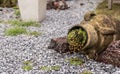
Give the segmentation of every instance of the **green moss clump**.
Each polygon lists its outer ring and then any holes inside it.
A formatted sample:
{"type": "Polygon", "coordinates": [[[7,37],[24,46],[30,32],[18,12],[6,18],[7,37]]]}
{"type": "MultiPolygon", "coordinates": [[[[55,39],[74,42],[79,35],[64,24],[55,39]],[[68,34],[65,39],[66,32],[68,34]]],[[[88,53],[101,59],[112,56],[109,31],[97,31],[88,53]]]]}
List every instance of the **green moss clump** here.
{"type": "Polygon", "coordinates": [[[28,31],[24,28],[20,27],[13,27],[15,28],[10,28],[6,30],[5,31],[5,35],[10,36],[16,36],[22,34],[26,34],[27,32],[28,31]]]}
{"type": "Polygon", "coordinates": [[[15,15],[18,16],[20,16],[20,10],[18,9],[15,10],[15,15]]]}
{"type": "Polygon", "coordinates": [[[42,66],[41,65],[40,70],[49,71],[51,70],[51,68],[47,66],[42,66]]]}
{"type": "Polygon", "coordinates": [[[23,61],[23,65],[22,69],[26,71],[32,70],[33,68],[32,63],[29,61],[25,61],[24,63],[23,61]]]}
{"type": "Polygon", "coordinates": [[[23,66],[23,70],[27,71],[32,70],[33,67],[29,65],[25,66],[23,66]]]}
{"type": "Polygon", "coordinates": [[[86,41],[87,37],[86,38],[87,35],[85,31],[81,29],[77,29],[73,30],[69,33],[67,37],[68,39],[69,44],[75,46],[84,45],[86,41]]]}
{"type": "Polygon", "coordinates": [[[91,71],[85,70],[81,73],[84,74],[93,74],[91,71]]]}
{"type": "MultiPolygon", "coordinates": [[[[40,26],[40,24],[34,21],[28,21],[26,22],[18,20],[11,20],[7,22],[9,23],[9,24],[17,26],[28,26],[26,27],[31,26],[40,26]]],[[[19,13],[18,12],[18,14],[19,14],[19,13]]]]}
{"type": "Polygon", "coordinates": [[[17,0],[0,0],[0,7],[13,7],[17,5],[17,0]]]}
{"type": "Polygon", "coordinates": [[[108,4],[107,0],[105,0],[105,1],[99,4],[95,11],[97,14],[105,14],[110,15],[115,18],[119,20],[120,20],[120,4],[114,4],[112,5],[112,9],[111,10],[107,8],[109,7],[107,6],[108,4]]]}
{"type": "Polygon", "coordinates": [[[75,65],[76,66],[81,65],[85,62],[79,58],[75,57],[72,58],[66,59],[66,62],[67,60],[70,64],[71,65],[75,65]]]}
{"type": "Polygon", "coordinates": [[[59,71],[60,70],[60,66],[56,65],[57,66],[53,66],[52,65],[51,70],[59,71]]]}
{"type": "Polygon", "coordinates": [[[67,36],[68,43],[72,46],[70,46],[71,51],[77,52],[75,51],[80,51],[80,50],[85,44],[87,40],[87,35],[86,31],[82,30],[84,29],[78,28],[80,29],[75,29],[69,32],[67,36]],[[72,47],[73,45],[73,49],[72,47]]]}

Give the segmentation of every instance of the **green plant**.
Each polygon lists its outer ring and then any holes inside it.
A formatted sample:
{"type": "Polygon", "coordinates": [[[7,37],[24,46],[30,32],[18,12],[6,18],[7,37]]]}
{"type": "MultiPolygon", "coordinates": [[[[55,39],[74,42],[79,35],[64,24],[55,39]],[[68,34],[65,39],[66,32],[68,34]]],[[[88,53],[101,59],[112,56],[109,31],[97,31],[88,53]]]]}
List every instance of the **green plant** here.
{"type": "Polygon", "coordinates": [[[56,65],[57,66],[52,66],[51,69],[56,71],[60,70],[60,66],[56,65]]]}
{"type": "Polygon", "coordinates": [[[86,41],[87,37],[87,35],[85,31],[80,28],[81,29],[75,29],[70,32],[67,37],[68,39],[69,44],[75,46],[84,45],[86,41]]]}
{"type": "Polygon", "coordinates": [[[84,48],[85,43],[87,40],[87,35],[86,31],[80,28],[79,29],[75,29],[70,31],[67,36],[68,43],[70,44],[69,49],[70,47],[71,52],[79,52],[82,48],[83,46],[84,48]]]}
{"type": "Polygon", "coordinates": [[[91,71],[85,70],[81,73],[84,74],[93,74],[91,71]]]}
{"type": "Polygon", "coordinates": [[[20,10],[18,9],[15,10],[15,15],[18,16],[20,16],[20,10]]]}
{"type": "Polygon", "coordinates": [[[33,67],[30,65],[26,65],[28,66],[23,66],[23,70],[27,71],[32,70],[33,67]]]}
{"type": "Polygon", "coordinates": [[[19,26],[28,26],[26,27],[31,26],[40,26],[40,24],[36,22],[32,21],[28,21],[26,22],[18,20],[12,20],[8,21],[9,24],[19,26]]]}
{"type": "Polygon", "coordinates": [[[17,0],[0,0],[0,6],[5,7],[12,7],[17,5],[17,0]]]}
{"type": "Polygon", "coordinates": [[[41,35],[41,33],[36,31],[32,31],[34,32],[28,32],[29,35],[32,35],[37,37],[37,36],[41,35]]]}
{"type": "Polygon", "coordinates": [[[16,9],[14,10],[19,9],[19,6],[18,5],[16,6],[14,6],[13,9],[16,9]]]}
{"type": "Polygon", "coordinates": [[[22,69],[26,71],[32,70],[33,68],[32,63],[29,61],[25,61],[24,63],[23,61],[23,65],[22,69]]]}
{"type": "Polygon", "coordinates": [[[5,31],[5,35],[12,36],[16,36],[22,34],[26,34],[27,32],[25,28],[19,27],[13,27],[15,28],[10,28],[6,30],[5,31]]]}
{"type": "Polygon", "coordinates": [[[51,68],[47,66],[42,66],[41,65],[40,70],[49,71],[51,70],[51,68]]]}
{"type": "Polygon", "coordinates": [[[75,57],[70,58],[65,60],[67,61],[71,64],[69,65],[76,65],[74,66],[81,65],[85,62],[79,58],[75,57]]]}

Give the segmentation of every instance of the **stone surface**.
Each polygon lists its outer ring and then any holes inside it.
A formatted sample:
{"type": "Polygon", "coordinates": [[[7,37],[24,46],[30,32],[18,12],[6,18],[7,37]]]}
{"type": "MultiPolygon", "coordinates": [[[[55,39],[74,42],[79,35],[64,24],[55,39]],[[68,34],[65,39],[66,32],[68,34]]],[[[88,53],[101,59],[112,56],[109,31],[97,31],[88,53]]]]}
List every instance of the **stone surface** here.
{"type": "Polygon", "coordinates": [[[97,61],[102,62],[109,64],[111,64],[115,66],[119,66],[120,68],[120,40],[118,41],[112,42],[104,52],[99,55],[97,61]]]}
{"type": "MultiPolygon", "coordinates": [[[[55,50],[48,49],[48,46],[52,38],[63,37],[67,35],[68,31],[68,29],[74,25],[75,24],[77,24],[81,22],[85,13],[88,11],[94,10],[96,7],[102,0],[74,0],[70,1],[67,1],[67,3],[70,7],[70,9],[66,10],[62,10],[58,12],[59,11],[53,10],[47,10],[46,17],[46,19],[42,22],[41,23],[41,27],[36,27],[30,26],[32,27],[27,27],[25,28],[29,31],[35,31],[42,32],[42,34],[41,35],[37,37],[25,35],[13,36],[14,37],[4,35],[4,32],[6,29],[11,27],[11,25],[5,24],[0,24],[0,74],[42,74],[81,74],[83,70],[88,70],[92,71],[93,74],[119,74],[120,72],[120,68],[116,67],[114,67],[111,65],[107,65],[103,63],[99,63],[95,61],[91,60],[87,60],[86,62],[86,58],[84,55],[76,54],[68,54],[62,55],[54,51],[55,50]],[[78,66],[70,65],[69,62],[66,62],[66,58],[67,59],[72,57],[78,57],[81,59],[85,60],[85,62],[82,66],[78,66]],[[23,63],[23,62],[27,60],[29,60],[31,61],[33,65],[33,69],[29,71],[25,71],[22,69],[23,63]],[[58,65],[60,66],[60,70],[58,71],[53,71],[55,70],[49,71],[40,70],[40,67],[43,66],[55,66],[58,65]],[[80,4],[80,3],[84,3],[85,5],[81,7],[80,4]]],[[[2,16],[6,16],[5,13],[4,15],[0,15],[0,17],[2,16]]]]}
{"type": "Polygon", "coordinates": [[[58,52],[61,53],[65,53],[70,52],[69,47],[69,45],[67,41],[66,37],[59,37],[61,38],[51,39],[51,41],[48,47],[49,49],[53,49],[58,52]]]}

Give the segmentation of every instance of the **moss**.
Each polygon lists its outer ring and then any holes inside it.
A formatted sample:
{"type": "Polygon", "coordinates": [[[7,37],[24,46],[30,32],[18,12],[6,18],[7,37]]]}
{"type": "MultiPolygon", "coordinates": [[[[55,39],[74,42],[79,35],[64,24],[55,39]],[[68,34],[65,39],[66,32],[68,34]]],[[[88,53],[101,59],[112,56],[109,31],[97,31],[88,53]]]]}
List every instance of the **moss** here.
{"type": "Polygon", "coordinates": [[[69,58],[65,60],[67,61],[71,64],[69,65],[73,65],[78,66],[83,64],[85,62],[79,58],[75,57],[71,57],[73,58],[69,58]]]}
{"type": "Polygon", "coordinates": [[[85,70],[81,73],[84,74],[93,74],[91,71],[85,70]]]}
{"type": "Polygon", "coordinates": [[[49,71],[53,70],[58,71],[60,70],[60,66],[56,65],[57,66],[42,66],[41,65],[40,70],[49,71]]]}
{"type": "Polygon", "coordinates": [[[51,70],[50,67],[46,66],[42,66],[41,65],[40,70],[49,71],[51,70]]]}
{"type": "Polygon", "coordinates": [[[21,27],[16,27],[12,28],[8,28],[6,31],[5,29],[5,35],[10,36],[16,36],[22,34],[26,34],[27,32],[25,28],[21,27]]]}
{"type": "Polygon", "coordinates": [[[8,23],[12,25],[19,26],[28,26],[26,27],[31,26],[40,26],[40,24],[34,21],[28,21],[26,22],[18,20],[9,20],[8,23]]]}
{"type": "Polygon", "coordinates": [[[85,31],[81,29],[75,29],[73,30],[69,33],[67,37],[68,39],[69,44],[75,46],[79,46],[80,44],[83,45],[85,44],[86,40],[87,37],[85,36],[87,36],[85,31]]]}
{"type": "Polygon", "coordinates": [[[105,1],[100,4],[98,6],[95,11],[97,14],[108,14],[118,19],[119,21],[120,19],[120,11],[119,7],[120,9],[120,4],[113,4],[112,6],[112,10],[109,10],[107,6],[107,1],[105,1]]]}
{"type": "Polygon", "coordinates": [[[33,69],[34,68],[30,65],[26,65],[28,66],[23,66],[23,70],[28,71],[33,69]]]}
{"type": "Polygon", "coordinates": [[[17,0],[0,0],[0,6],[5,7],[13,7],[17,5],[17,0]]]}
{"type": "Polygon", "coordinates": [[[61,70],[60,69],[60,66],[56,65],[57,66],[52,66],[51,69],[57,71],[61,70]]]}
{"type": "Polygon", "coordinates": [[[20,16],[20,10],[18,9],[15,10],[15,15],[18,16],[20,16]]]}
{"type": "Polygon", "coordinates": [[[19,6],[17,5],[18,6],[15,6],[12,8],[16,10],[19,9],[19,6]]]}
{"type": "Polygon", "coordinates": [[[25,61],[24,63],[23,61],[23,65],[22,69],[26,71],[32,70],[33,68],[32,63],[29,61],[25,61]]]}
{"type": "Polygon", "coordinates": [[[87,35],[86,31],[82,30],[84,29],[78,28],[80,29],[75,29],[70,31],[67,36],[68,43],[70,44],[70,47],[69,47],[72,53],[73,52],[77,52],[81,50],[82,48],[82,46],[83,48],[87,40],[87,35]]]}

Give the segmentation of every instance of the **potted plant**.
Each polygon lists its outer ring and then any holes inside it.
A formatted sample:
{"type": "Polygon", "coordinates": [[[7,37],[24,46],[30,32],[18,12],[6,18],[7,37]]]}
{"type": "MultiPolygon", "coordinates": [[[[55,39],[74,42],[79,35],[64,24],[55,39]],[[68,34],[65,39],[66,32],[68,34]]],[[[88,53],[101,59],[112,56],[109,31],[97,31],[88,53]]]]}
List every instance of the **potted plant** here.
{"type": "Polygon", "coordinates": [[[45,18],[46,6],[47,0],[18,0],[18,3],[20,10],[22,20],[27,21],[31,21],[29,20],[36,21],[41,21],[45,18]]]}

